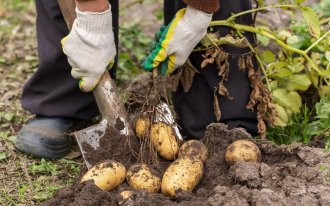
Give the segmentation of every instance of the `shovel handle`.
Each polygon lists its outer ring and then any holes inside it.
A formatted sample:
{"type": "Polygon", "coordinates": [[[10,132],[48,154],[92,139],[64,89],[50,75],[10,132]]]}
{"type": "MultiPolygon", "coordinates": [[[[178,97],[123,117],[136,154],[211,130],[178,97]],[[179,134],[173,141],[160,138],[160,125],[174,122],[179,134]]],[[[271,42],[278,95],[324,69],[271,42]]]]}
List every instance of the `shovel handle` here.
{"type": "Polygon", "coordinates": [[[76,17],[75,7],[76,8],[75,0],[57,0],[60,7],[61,11],[66,23],[69,30],[71,29],[74,21],[76,17]]]}
{"type": "Polygon", "coordinates": [[[122,119],[127,116],[125,106],[120,99],[119,96],[118,90],[115,82],[110,76],[109,72],[105,71],[100,80],[94,91],[93,91],[96,102],[100,112],[103,118],[107,120],[109,125],[115,125],[118,117],[122,119]]]}

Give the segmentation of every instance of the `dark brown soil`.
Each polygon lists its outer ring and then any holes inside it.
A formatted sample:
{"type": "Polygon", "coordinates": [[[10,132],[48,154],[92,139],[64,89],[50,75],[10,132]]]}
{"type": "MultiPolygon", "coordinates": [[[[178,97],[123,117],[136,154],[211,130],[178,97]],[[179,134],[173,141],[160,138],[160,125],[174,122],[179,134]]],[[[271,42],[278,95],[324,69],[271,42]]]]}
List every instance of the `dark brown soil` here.
{"type": "Polygon", "coordinates": [[[133,136],[128,136],[122,135],[117,131],[120,131],[122,127],[124,127],[122,122],[117,122],[115,126],[119,128],[108,128],[104,136],[100,138],[100,144],[101,146],[96,152],[89,144],[83,143],[83,147],[87,153],[85,154],[85,158],[93,165],[108,159],[112,159],[122,163],[127,167],[137,162],[137,153],[139,149],[138,140],[133,136]]]}
{"type": "MultiPolygon", "coordinates": [[[[79,184],[60,190],[54,198],[44,203],[44,205],[91,205],[95,206],[100,205],[117,205],[152,206],[156,205],[165,206],[173,205],[188,206],[194,206],[209,205],[213,206],[222,205],[240,206],[251,205],[267,205],[271,206],[275,205],[306,205],[310,206],[317,205],[325,206],[330,205],[330,155],[326,154],[319,148],[314,148],[297,144],[293,144],[288,146],[278,146],[267,141],[257,141],[256,143],[260,149],[262,154],[262,162],[258,163],[238,162],[230,167],[225,163],[224,156],[225,150],[229,144],[238,139],[252,139],[250,135],[243,129],[238,129],[228,130],[226,126],[222,124],[210,124],[203,141],[209,150],[209,158],[206,163],[204,176],[199,185],[192,193],[188,192],[179,192],[176,198],[173,201],[161,194],[152,194],[142,191],[134,191],[130,199],[123,201],[118,195],[120,192],[131,188],[125,183],[114,190],[109,192],[105,192],[98,189],[90,182],[86,184],[79,184]]],[[[122,147],[118,147],[117,150],[121,150],[122,147]]]]}

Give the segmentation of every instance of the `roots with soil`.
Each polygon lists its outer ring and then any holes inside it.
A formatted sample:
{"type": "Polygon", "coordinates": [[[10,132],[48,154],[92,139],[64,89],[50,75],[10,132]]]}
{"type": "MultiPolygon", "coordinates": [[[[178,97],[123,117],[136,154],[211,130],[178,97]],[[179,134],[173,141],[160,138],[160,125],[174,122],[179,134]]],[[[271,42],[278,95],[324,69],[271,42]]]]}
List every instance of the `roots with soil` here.
{"type": "MultiPolygon", "coordinates": [[[[142,75],[141,75],[132,81],[131,85],[126,90],[128,98],[127,103],[128,109],[130,114],[134,114],[131,118],[131,124],[135,129],[136,127],[137,120],[143,120],[147,123],[146,130],[143,136],[138,138],[140,143],[140,146],[138,154],[138,162],[147,164],[152,165],[154,169],[162,172],[163,168],[162,164],[167,162],[161,159],[160,159],[158,155],[154,145],[152,145],[150,138],[151,127],[161,118],[164,123],[169,124],[173,124],[160,117],[168,115],[166,111],[160,109],[160,105],[164,103],[170,105],[168,93],[168,86],[173,82],[166,77],[162,77],[154,74],[147,73],[142,75]]],[[[173,109],[169,109],[171,114],[175,114],[173,109]]]]}

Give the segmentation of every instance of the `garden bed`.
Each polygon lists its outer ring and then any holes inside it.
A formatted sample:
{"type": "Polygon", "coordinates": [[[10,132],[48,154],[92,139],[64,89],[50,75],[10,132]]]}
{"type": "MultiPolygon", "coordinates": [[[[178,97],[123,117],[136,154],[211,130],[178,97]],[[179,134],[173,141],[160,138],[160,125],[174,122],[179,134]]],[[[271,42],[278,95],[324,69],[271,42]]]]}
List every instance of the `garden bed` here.
{"type": "MultiPolygon", "coordinates": [[[[251,136],[242,129],[238,129],[228,130],[226,126],[222,124],[211,124],[208,128],[205,136],[202,140],[209,150],[209,158],[205,165],[204,176],[197,188],[192,192],[179,192],[175,199],[171,199],[159,193],[149,193],[145,191],[138,191],[131,188],[125,183],[114,190],[107,192],[101,190],[94,186],[93,182],[88,182],[82,184],[78,183],[60,190],[53,199],[47,201],[42,205],[94,205],[165,205],[187,205],[191,206],[196,205],[297,205],[330,205],[330,184],[329,180],[330,176],[330,155],[325,154],[322,149],[313,147],[305,146],[296,143],[286,146],[278,146],[268,141],[255,141],[262,153],[262,159],[261,163],[238,162],[234,165],[230,167],[226,164],[224,157],[225,150],[230,143],[239,139],[249,139],[254,142],[251,136]],[[133,194],[130,199],[123,200],[119,194],[126,190],[132,190],[133,194]]],[[[118,146],[117,150],[125,150],[128,148],[118,146]]]]}

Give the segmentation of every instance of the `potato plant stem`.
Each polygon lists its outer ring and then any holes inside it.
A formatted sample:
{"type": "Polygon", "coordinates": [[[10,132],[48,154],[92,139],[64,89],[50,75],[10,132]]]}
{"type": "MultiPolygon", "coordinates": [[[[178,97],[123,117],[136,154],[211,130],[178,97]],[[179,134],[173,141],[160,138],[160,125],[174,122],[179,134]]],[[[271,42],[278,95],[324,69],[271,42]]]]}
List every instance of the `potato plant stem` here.
{"type": "Polygon", "coordinates": [[[242,31],[255,33],[268,38],[274,41],[283,48],[289,51],[299,54],[304,57],[315,71],[317,71],[322,77],[322,74],[313,60],[309,57],[305,51],[298,49],[295,48],[288,45],[282,41],[277,38],[270,30],[264,28],[258,27],[253,27],[246,25],[236,24],[227,20],[220,20],[216,21],[212,21],[210,25],[211,26],[225,26],[230,27],[238,31],[242,31]]]}
{"type": "Polygon", "coordinates": [[[262,7],[258,8],[249,10],[235,14],[228,18],[227,21],[231,21],[235,20],[235,18],[243,15],[256,12],[260,11],[264,11],[268,9],[275,8],[289,8],[294,9],[298,8],[298,5],[274,5],[270,6],[262,7]]]}
{"type": "Polygon", "coordinates": [[[330,34],[330,30],[326,32],[323,36],[318,39],[316,40],[318,41],[316,41],[308,48],[303,52],[307,53],[313,48],[317,45],[323,40],[330,34]]]}

